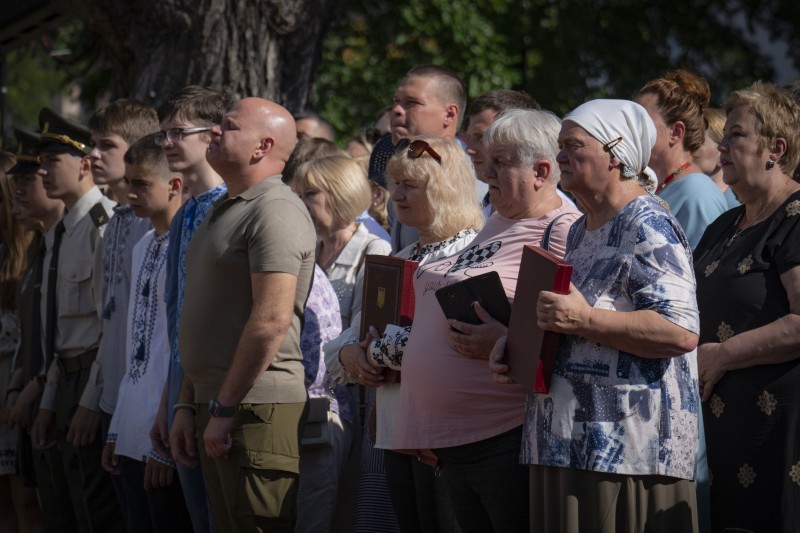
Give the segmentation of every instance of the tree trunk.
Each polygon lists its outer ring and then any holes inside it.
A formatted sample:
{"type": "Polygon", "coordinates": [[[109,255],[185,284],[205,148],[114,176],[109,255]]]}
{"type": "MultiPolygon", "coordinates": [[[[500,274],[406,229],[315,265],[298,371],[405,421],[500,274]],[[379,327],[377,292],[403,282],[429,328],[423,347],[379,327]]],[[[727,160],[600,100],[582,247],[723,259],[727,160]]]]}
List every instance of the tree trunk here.
{"type": "Polygon", "coordinates": [[[95,34],[114,70],[115,95],[136,98],[157,106],[184,86],[192,84],[226,89],[236,97],[259,96],[278,102],[295,113],[308,107],[314,74],[319,63],[322,40],[339,0],[85,0],[74,4],[77,12],[91,32],[95,34]]]}

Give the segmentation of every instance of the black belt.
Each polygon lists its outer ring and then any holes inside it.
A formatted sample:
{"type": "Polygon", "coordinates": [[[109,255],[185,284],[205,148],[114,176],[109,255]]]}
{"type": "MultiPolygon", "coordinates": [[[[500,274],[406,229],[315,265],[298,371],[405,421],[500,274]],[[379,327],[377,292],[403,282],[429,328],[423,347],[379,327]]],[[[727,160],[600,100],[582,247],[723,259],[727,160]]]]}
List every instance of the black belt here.
{"type": "Polygon", "coordinates": [[[95,361],[98,349],[96,348],[70,358],[65,359],[60,357],[57,358],[57,364],[62,374],[70,374],[91,367],[92,363],[95,361]]]}

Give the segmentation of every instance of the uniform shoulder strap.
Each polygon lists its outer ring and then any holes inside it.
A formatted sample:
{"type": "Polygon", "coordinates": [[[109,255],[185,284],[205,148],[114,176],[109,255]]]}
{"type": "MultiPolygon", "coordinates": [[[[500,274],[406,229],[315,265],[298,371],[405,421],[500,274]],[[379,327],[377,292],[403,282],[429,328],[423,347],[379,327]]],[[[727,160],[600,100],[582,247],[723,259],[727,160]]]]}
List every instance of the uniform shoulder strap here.
{"type": "Polygon", "coordinates": [[[99,228],[109,222],[110,217],[105,207],[102,202],[98,202],[90,209],[89,214],[95,226],[99,228]]]}

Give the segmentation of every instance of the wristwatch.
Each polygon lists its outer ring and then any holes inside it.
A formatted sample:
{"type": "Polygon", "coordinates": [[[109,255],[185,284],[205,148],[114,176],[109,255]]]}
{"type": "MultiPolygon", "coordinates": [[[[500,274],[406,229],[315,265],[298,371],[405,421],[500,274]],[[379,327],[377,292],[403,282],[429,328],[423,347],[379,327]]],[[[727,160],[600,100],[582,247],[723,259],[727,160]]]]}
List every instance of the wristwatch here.
{"type": "Polygon", "coordinates": [[[233,417],[236,412],[236,406],[224,406],[219,403],[216,399],[212,399],[209,403],[209,414],[214,417],[233,417]]]}

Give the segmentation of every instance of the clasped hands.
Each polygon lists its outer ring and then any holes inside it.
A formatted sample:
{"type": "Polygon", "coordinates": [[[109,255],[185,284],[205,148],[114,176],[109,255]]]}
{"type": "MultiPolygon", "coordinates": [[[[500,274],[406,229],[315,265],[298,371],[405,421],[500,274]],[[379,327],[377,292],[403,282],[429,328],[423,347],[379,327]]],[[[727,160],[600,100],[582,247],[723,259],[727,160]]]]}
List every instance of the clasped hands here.
{"type": "Polygon", "coordinates": [[[348,344],[342,347],[339,355],[341,363],[350,375],[360,384],[367,387],[377,387],[381,386],[383,379],[383,367],[375,366],[366,353],[373,340],[379,338],[379,332],[372,325],[363,340],[356,344],[348,344]]]}

